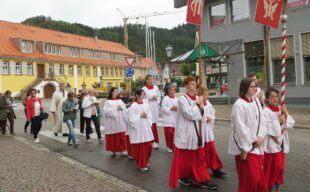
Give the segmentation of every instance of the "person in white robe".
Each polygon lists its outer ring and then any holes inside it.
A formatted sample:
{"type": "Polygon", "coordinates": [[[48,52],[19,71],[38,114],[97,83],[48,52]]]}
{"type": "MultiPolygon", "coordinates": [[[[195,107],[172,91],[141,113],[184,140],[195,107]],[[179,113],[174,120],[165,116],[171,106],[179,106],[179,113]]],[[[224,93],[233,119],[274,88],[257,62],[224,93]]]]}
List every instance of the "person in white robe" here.
{"type": "Polygon", "coordinates": [[[152,122],[152,118],[151,111],[148,104],[143,100],[144,96],[144,92],[142,89],[138,89],[135,93],[135,102],[130,106],[129,111],[130,134],[129,134],[131,146],[132,153],[134,158],[136,162],[137,167],[142,171],[147,171],[150,165],[149,160],[151,156],[152,148],[152,142],[154,139],[153,134],[151,128],[152,122]]]}
{"type": "Polygon", "coordinates": [[[147,75],[145,79],[146,79],[146,84],[142,89],[144,90],[145,94],[145,99],[149,102],[147,102],[151,111],[152,117],[152,130],[154,137],[154,141],[152,145],[153,148],[158,148],[159,140],[157,128],[157,124],[159,117],[159,106],[161,99],[161,94],[157,85],[154,85],[153,80],[154,82],[153,76],[151,75],[147,75]]]}
{"type": "Polygon", "coordinates": [[[289,140],[288,133],[287,129],[293,129],[295,122],[291,115],[289,115],[285,106],[283,107],[278,106],[279,100],[279,91],[273,87],[269,87],[266,92],[266,96],[268,104],[264,110],[264,114],[266,125],[266,137],[264,141],[264,153],[265,151],[264,160],[264,172],[266,184],[268,190],[273,191],[280,191],[280,185],[284,183],[284,173],[285,157],[289,150],[289,140]]]}
{"type": "Polygon", "coordinates": [[[126,107],[124,103],[120,98],[119,100],[119,93],[117,88],[116,87],[112,87],[109,92],[109,94],[107,100],[104,105],[103,112],[104,110],[105,124],[106,150],[112,152],[112,157],[116,157],[116,152],[120,152],[122,157],[123,156],[127,156],[127,151],[126,153],[127,148],[126,133],[126,126],[125,119],[127,118],[127,114],[126,107]]]}
{"type": "Polygon", "coordinates": [[[51,100],[50,111],[52,115],[51,120],[52,118],[52,130],[55,136],[59,135],[57,134],[62,132],[63,136],[68,136],[68,128],[64,125],[63,121],[62,104],[67,98],[67,94],[65,90],[65,85],[64,83],[60,83],[59,86],[59,90],[57,90],[54,92],[51,100]]]}

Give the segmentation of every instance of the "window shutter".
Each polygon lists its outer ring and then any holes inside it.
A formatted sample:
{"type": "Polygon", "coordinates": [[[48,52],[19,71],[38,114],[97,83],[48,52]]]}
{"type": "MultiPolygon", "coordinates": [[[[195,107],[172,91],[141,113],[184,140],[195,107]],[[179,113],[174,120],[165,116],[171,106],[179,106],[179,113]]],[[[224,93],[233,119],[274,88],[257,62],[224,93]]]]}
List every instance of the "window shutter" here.
{"type": "Polygon", "coordinates": [[[9,74],[15,74],[15,62],[11,61],[8,62],[9,66],[9,74]]]}
{"type": "Polygon", "coordinates": [[[59,65],[55,64],[54,65],[54,75],[59,75],[59,65]]]}
{"type": "Polygon", "coordinates": [[[310,32],[302,34],[302,54],[305,56],[310,56],[310,32]]]}
{"type": "Polygon", "coordinates": [[[34,63],[32,64],[33,68],[33,75],[36,75],[37,73],[37,63],[34,63]]]}

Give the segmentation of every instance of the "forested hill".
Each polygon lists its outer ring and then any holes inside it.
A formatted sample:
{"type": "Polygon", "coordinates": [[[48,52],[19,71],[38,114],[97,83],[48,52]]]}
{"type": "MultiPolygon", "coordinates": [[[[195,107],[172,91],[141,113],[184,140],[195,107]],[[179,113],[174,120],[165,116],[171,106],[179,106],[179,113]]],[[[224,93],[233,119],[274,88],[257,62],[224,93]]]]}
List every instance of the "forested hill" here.
{"type": "MultiPolygon", "coordinates": [[[[123,26],[108,27],[104,27],[99,29],[90,27],[82,24],[76,23],[71,23],[63,21],[57,20],[53,20],[52,18],[43,16],[38,16],[29,18],[22,22],[24,24],[30,25],[53,30],[74,34],[91,37],[97,36],[98,38],[115,42],[123,43],[123,26]]],[[[161,28],[152,28],[155,33],[155,37],[156,53],[157,61],[162,62],[167,61],[165,50],[165,48],[168,44],[172,45],[173,49],[173,53],[172,57],[177,56],[193,48],[194,44],[195,34],[196,27],[188,24],[184,24],[176,27],[170,30],[161,28]]],[[[129,23],[128,27],[129,45],[129,49],[145,56],[145,32],[144,25],[138,24],[134,25],[129,23]]]]}

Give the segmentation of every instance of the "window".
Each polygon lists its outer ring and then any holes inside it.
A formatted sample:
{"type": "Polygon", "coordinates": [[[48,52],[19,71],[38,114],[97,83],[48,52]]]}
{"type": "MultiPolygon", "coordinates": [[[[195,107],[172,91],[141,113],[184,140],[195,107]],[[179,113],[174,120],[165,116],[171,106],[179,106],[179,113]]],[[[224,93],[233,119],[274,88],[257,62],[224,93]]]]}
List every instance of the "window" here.
{"type": "Polygon", "coordinates": [[[21,67],[21,63],[17,63],[19,62],[15,63],[15,74],[21,74],[22,72],[21,67]]]}
{"type": "Polygon", "coordinates": [[[113,84],[111,83],[107,83],[107,88],[109,92],[110,90],[113,86],[113,84]]]}
{"type": "Polygon", "coordinates": [[[49,74],[54,74],[54,65],[53,64],[49,64],[49,72],[48,70],[49,74]]]}
{"type": "Polygon", "coordinates": [[[114,76],[113,72],[113,68],[111,66],[110,69],[110,77],[113,77],[114,76]]]}
{"type": "Polygon", "coordinates": [[[71,75],[75,74],[73,72],[73,65],[69,65],[68,67],[69,75],[73,76],[71,75]]]}
{"type": "Polygon", "coordinates": [[[93,66],[93,76],[96,77],[97,75],[97,66],[93,66]]]}
{"type": "Polygon", "coordinates": [[[310,83],[310,32],[305,33],[301,34],[302,46],[302,55],[304,59],[304,80],[306,83],[310,83]]]}
{"type": "Polygon", "coordinates": [[[119,74],[122,78],[123,74],[123,68],[120,68],[119,70],[119,74]]]}
{"type": "Polygon", "coordinates": [[[116,61],[117,57],[117,54],[113,53],[111,54],[112,56],[112,61],[116,61]]]}
{"type": "Polygon", "coordinates": [[[232,0],[232,22],[249,18],[249,0],[232,0]]]}
{"type": "Polygon", "coordinates": [[[79,66],[77,66],[77,73],[80,77],[82,74],[82,68],[79,64],[79,66]]]}
{"type": "Polygon", "coordinates": [[[32,75],[33,73],[33,67],[32,63],[28,63],[27,66],[27,73],[28,75],[32,75]]]}
{"type": "Polygon", "coordinates": [[[59,65],[59,75],[64,75],[64,65],[59,65]]]}
{"type": "Polygon", "coordinates": [[[104,76],[108,77],[109,75],[109,74],[108,71],[109,73],[108,69],[109,71],[108,67],[105,67],[104,70],[104,76]]]}
{"type": "Polygon", "coordinates": [[[9,72],[9,62],[3,62],[2,67],[2,74],[9,74],[10,70],[9,72]]]}
{"type": "Polygon", "coordinates": [[[33,51],[33,42],[31,41],[23,41],[25,40],[21,41],[21,52],[30,53],[34,52],[33,51]]]}
{"type": "Polygon", "coordinates": [[[79,56],[79,48],[70,47],[70,55],[75,57],[79,56]]]}
{"type": "Polygon", "coordinates": [[[90,76],[90,67],[89,66],[85,66],[85,70],[86,76],[90,76]]]}
{"type": "Polygon", "coordinates": [[[264,50],[264,42],[261,40],[257,41],[256,41],[245,43],[244,42],[245,56],[247,69],[247,73],[255,72],[259,77],[260,81],[261,80],[263,69],[264,50]]]}
{"type": "Polygon", "coordinates": [[[115,73],[114,73],[117,78],[119,76],[118,71],[119,73],[118,68],[115,68],[115,73]]]}
{"type": "Polygon", "coordinates": [[[306,57],[304,59],[304,65],[305,77],[305,81],[308,83],[310,83],[310,56],[306,57]]]}
{"type": "MultiPolygon", "coordinates": [[[[282,49],[281,51],[282,43],[282,38],[280,37],[278,38],[274,38],[270,40],[271,44],[271,53],[273,68],[274,83],[280,83],[281,81],[281,63],[282,49]]],[[[287,36],[286,45],[286,72],[285,70],[286,78],[286,82],[295,82],[296,79],[295,74],[295,67],[294,48],[294,41],[293,36],[287,36]]]]}
{"type": "Polygon", "coordinates": [[[223,4],[220,4],[213,6],[210,7],[210,26],[212,27],[222,25],[225,23],[226,13],[226,8],[225,3],[221,3],[223,4]]]}

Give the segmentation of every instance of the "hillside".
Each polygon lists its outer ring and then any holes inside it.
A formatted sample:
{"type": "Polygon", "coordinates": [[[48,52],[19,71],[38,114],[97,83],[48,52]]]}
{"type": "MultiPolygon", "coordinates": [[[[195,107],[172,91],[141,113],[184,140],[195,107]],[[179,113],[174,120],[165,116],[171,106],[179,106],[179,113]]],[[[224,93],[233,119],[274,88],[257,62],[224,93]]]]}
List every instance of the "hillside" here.
{"type": "MultiPolygon", "coordinates": [[[[24,24],[59,31],[74,34],[91,37],[95,37],[96,36],[100,39],[123,43],[123,26],[108,27],[104,27],[99,29],[90,27],[82,24],[76,23],[69,23],[69,22],[53,20],[52,18],[43,16],[38,16],[29,18],[22,22],[24,24]]],[[[161,28],[152,28],[155,33],[155,37],[156,53],[157,62],[166,62],[167,60],[165,51],[165,47],[169,44],[173,46],[173,53],[172,57],[177,56],[193,48],[194,44],[195,30],[195,26],[187,24],[183,24],[176,27],[170,30],[161,28]]],[[[144,25],[138,24],[134,25],[129,23],[128,27],[129,45],[129,49],[144,56],[145,56],[145,29],[144,25]]]]}

